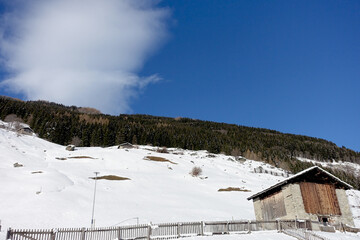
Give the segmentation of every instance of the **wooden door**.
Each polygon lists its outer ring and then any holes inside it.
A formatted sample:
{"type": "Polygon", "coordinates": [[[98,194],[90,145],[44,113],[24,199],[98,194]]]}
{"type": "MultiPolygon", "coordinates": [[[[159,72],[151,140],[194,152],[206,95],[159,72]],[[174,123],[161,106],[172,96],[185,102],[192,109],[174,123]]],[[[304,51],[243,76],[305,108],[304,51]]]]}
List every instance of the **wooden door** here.
{"type": "Polygon", "coordinates": [[[307,182],[300,183],[301,192],[304,204],[305,210],[308,213],[322,215],[341,215],[341,213],[334,185],[326,184],[322,184],[307,182]]]}

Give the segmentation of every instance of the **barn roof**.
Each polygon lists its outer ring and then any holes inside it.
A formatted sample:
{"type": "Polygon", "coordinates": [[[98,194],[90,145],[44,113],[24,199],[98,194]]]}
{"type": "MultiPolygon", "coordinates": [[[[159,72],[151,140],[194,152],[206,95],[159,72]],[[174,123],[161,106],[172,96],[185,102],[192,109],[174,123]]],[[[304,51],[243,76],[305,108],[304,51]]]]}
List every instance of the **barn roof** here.
{"type": "Polygon", "coordinates": [[[134,145],[128,142],[125,142],[118,145],[121,146],[129,145],[133,146],[134,145]]]}
{"type": "Polygon", "coordinates": [[[317,166],[312,167],[304,170],[270,187],[247,198],[249,200],[259,197],[261,198],[271,194],[280,190],[282,186],[292,183],[299,182],[303,182],[305,181],[310,182],[323,183],[334,184],[336,188],[350,189],[354,187],[341,180],[332,174],[317,166]]]}

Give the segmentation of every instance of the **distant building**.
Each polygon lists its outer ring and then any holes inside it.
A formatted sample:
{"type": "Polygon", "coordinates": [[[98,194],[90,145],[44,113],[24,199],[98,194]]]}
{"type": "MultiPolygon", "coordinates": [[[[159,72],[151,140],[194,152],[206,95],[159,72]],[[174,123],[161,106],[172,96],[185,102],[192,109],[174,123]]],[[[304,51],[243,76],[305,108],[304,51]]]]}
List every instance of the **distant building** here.
{"type": "Polygon", "coordinates": [[[17,133],[28,135],[33,135],[34,133],[34,131],[29,127],[19,127],[21,128],[17,129],[17,133]]]}
{"type": "Polygon", "coordinates": [[[347,196],[345,191],[353,187],[326,171],[319,167],[314,166],[288,178],[264,190],[249,197],[248,200],[253,200],[256,218],[259,221],[290,219],[299,219],[315,221],[321,221],[324,225],[331,224],[337,224],[341,223],[354,226],[353,218],[347,196]]]}
{"type": "Polygon", "coordinates": [[[75,151],[75,145],[67,145],[65,149],[68,151],[75,151]]]}
{"type": "Polygon", "coordinates": [[[134,145],[133,145],[130,143],[126,142],[121,144],[118,146],[118,149],[130,149],[135,148],[134,145]]]}

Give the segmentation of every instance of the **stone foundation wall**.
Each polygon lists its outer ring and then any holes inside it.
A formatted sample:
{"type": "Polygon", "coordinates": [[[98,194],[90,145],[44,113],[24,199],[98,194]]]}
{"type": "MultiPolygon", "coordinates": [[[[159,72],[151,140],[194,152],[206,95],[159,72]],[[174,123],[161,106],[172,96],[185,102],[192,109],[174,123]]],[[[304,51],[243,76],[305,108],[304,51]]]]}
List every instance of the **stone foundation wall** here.
{"type": "Polygon", "coordinates": [[[254,199],[253,203],[255,212],[255,216],[257,221],[264,221],[263,216],[262,212],[263,212],[261,200],[259,198],[255,198],[257,199],[254,199]]]}
{"type": "Polygon", "coordinates": [[[336,189],[336,194],[337,196],[340,209],[342,215],[338,217],[334,217],[334,218],[337,222],[341,222],[350,226],[354,226],[353,216],[351,211],[347,195],[346,196],[346,191],[343,189],[336,189]]]}

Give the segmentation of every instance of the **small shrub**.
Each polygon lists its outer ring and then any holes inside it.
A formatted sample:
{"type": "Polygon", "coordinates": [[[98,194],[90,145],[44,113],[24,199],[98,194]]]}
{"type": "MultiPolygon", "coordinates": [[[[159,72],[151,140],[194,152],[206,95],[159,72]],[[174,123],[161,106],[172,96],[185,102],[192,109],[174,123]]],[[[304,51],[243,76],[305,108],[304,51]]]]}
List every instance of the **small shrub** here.
{"type": "Polygon", "coordinates": [[[196,177],[200,176],[202,173],[202,169],[199,167],[195,167],[197,166],[193,167],[190,173],[191,176],[196,177]]]}

